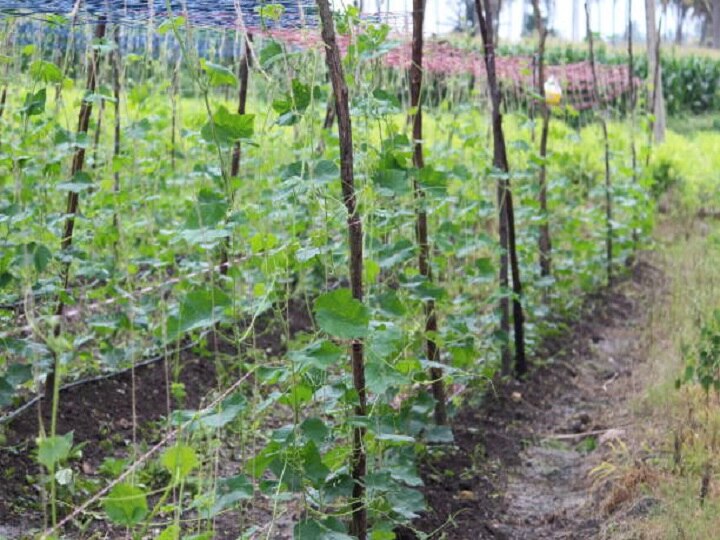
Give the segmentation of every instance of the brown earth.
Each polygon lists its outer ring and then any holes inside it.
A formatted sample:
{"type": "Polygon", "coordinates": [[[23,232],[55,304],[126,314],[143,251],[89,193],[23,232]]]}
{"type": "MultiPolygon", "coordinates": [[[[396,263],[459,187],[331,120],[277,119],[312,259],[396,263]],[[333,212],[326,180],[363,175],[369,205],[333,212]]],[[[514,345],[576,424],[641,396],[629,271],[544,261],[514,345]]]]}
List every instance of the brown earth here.
{"type": "MultiPolygon", "coordinates": [[[[587,298],[581,316],[575,322],[557,321],[558,336],[546,339],[534,356],[535,367],[525,382],[497,380],[476,407],[464,407],[452,420],[456,446],[432,448],[421,467],[429,510],[409,528],[397,530],[399,540],[419,538],[458,540],[505,539],[579,539],[603,537],[608,514],[648,512],[654,501],[636,500],[631,488],[626,494],[610,483],[594,480],[591,472],[612,450],[613,441],[621,440],[631,421],[628,402],[636,392],[633,371],[643,359],[638,339],[649,306],[661,297],[663,280],[659,271],[646,263],[638,263],[622,283],[587,298]]],[[[100,481],[97,470],[104,457],[128,455],[133,429],[131,399],[133,382],[128,372],[118,376],[72,388],[62,395],[58,433],[73,429],[75,443],[85,442],[82,460],[74,465],[87,477],[100,481]]],[[[41,472],[32,455],[37,428],[37,409],[30,409],[14,421],[6,434],[8,441],[0,450],[0,535],[18,539],[43,523],[37,483],[41,472]]],[[[137,369],[134,381],[137,398],[136,421],[138,436],[150,444],[162,437],[160,422],[170,409],[202,407],[204,397],[219,386],[213,357],[191,351],[182,352],[180,381],[184,383],[186,395],[181,404],[168,397],[164,361],[137,369]]],[[[260,321],[254,346],[239,352],[221,342],[218,350],[225,354],[251,358],[253,347],[274,356],[284,353],[283,334],[268,317],[260,321]]],[[[261,503],[226,515],[216,525],[216,538],[236,538],[242,524],[267,522],[273,508],[261,503]]],[[[290,308],[290,334],[311,328],[312,320],[303,301],[290,308]]],[[[293,515],[276,517],[272,539],[290,538],[293,515]]],[[[241,465],[228,458],[221,466],[222,477],[235,473],[241,465]]],[[[105,522],[95,522],[90,530],[115,537],[105,522]]]]}
{"type": "Polygon", "coordinates": [[[526,382],[510,381],[498,382],[478,407],[463,408],[453,420],[455,446],[423,464],[424,490],[430,510],[412,525],[415,530],[403,529],[402,539],[421,538],[463,540],[497,539],[520,540],[612,538],[605,526],[612,512],[614,521],[650,511],[657,501],[639,498],[636,486],[643,482],[641,467],[636,472],[638,476],[625,487],[603,479],[597,468],[622,442],[631,428],[630,402],[639,392],[633,372],[643,360],[639,335],[653,302],[661,300],[664,280],[660,271],[646,263],[638,263],[625,281],[588,298],[580,316],[561,336],[545,340],[535,358],[535,365],[526,382]]]}
{"type": "MultiPolygon", "coordinates": [[[[62,391],[58,415],[57,433],[62,434],[72,431],[74,444],[83,444],[82,458],[71,465],[87,479],[100,482],[99,467],[106,457],[122,458],[128,456],[132,448],[134,425],[138,442],[149,447],[164,436],[163,420],[175,409],[197,409],[207,405],[207,396],[241,376],[243,363],[252,361],[253,350],[272,357],[285,353],[284,331],[269,312],[257,319],[252,341],[238,350],[226,340],[214,341],[212,333],[207,337],[209,348],[218,351],[214,353],[201,353],[201,347],[180,352],[177,364],[182,367],[176,380],[171,373],[175,362],[170,358],[139,367],[133,373],[126,371],[114,376],[77,385],[62,391]],[[218,355],[236,359],[235,366],[218,373],[215,360],[218,355]],[[184,397],[177,399],[171,395],[170,383],[174,381],[184,384],[184,397]],[[133,412],[133,385],[136,404],[133,412]]],[[[41,490],[38,482],[44,471],[34,458],[35,440],[39,432],[39,405],[26,410],[6,426],[6,441],[0,448],[0,538],[29,538],[43,525],[41,490]]],[[[216,538],[236,538],[243,523],[271,521],[272,509],[261,504],[256,508],[244,508],[238,512],[225,514],[216,522],[216,538]],[[255,514],[256,520],[247,514],[255,514]]],[[[312,319],[305,300],[292,300],[286,310],[289,334],[312,330],[312,319]]],[[[236,473],[240,465],[229,458],[220,471],[229,476],[236,473]]],[[[104,521],[91,525],[92,531],[105,530],[112,534],[112,529],[104,521]]],[[[289,529],[290,520],[277,520],[279,529],[289,529]]],[[[80,492],[75,502],[80,503],[90,495],[80,492]]],[[[49,411],[44,411],[45,430],[49,425],[49,411]]],[[[124,538],[124,533],[118,532],[118,538],[124,538]]],[[[241,324],[241,332],[247,325],[241,324]]]]}

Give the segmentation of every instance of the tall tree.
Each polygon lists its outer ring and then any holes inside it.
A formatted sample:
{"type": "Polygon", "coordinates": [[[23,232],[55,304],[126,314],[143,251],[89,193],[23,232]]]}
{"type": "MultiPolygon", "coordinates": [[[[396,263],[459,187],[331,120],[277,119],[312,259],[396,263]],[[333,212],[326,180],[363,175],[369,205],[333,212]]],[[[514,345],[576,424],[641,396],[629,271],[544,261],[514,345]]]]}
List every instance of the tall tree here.
{"type": "MultiPolygon", "coordinates": [[[[501,332],[509,338],[508,270],[512,274],[513,306],[513,321],[515,352],[515,374],[522,377],[527,371],[527,363],[525,353],[524,330],[524,315],[522,305],[522,289],[516,245],[513,201],[509,178],[509,165],[502,123],[501,104],[501,96],[496,71],[495,43],[495,34],[492,22],[492,10],[490,0],[475,0],[481,36],[484,48],[484,59],[487,75],[488,90],[490,97],[492,113],[493,153],[493,167],[499,174],[497,185],[498,210],[499,214],[500,260],[499,278],[502,291],[500,303],[501,321],[501,332]]],[[[505,338],[501,354],[503,374],[508,374],[510,370],[510,357],[509,340],[505,338]]]]}
{"type": "Polygon", "coordinates": [[[666,121],[665,103],[662,86],[662,68],[659,56],[660,47],[659,34],[656,21],[656,0],[645,0],[646,13],[648,69],[648,82],[650,99],[648,101],[650,110],[654,116],[653,127],[653,134],[655,142],[661,142],[665,139],[666,121]]]}

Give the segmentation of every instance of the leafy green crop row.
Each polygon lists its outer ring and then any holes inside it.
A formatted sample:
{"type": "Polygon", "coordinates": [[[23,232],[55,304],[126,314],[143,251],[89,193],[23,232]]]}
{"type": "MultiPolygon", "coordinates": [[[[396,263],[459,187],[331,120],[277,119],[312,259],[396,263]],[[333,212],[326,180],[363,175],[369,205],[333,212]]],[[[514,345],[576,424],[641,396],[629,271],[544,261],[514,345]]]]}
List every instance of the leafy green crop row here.
{"type": "MultiPolygon", "coordinates": [[[[89,481],[78,461],[83,446],[70,433],[40,432],[36,461],[45,468],[39,483],[57,500],[77,508],[97,493],[108,521],[143,536],[155,522],[164,524],[160,538],[177,538],[182,530],[212,537],[215,522],[228,512],[243,516],[249,500],[267,520],[242,523],[240,534],[270,536],[282,508],[297,509],[296,538],[349,538],[343,521],[352,507],[353,480],[349,468],[353,431],[361,425],[369,469],[364,484],[373,539],[392,539],[394,526],[411,521],[424,507],[416,458],[436,445],[452,443],[451,429],[433,424],[429,369],[440,366],[452,395],[485,388],[497,371],[499,349],[509,338],[498,331],[497,299],[513,293],[498,287],[495,192],[487,114],[475,101],[446,101],[424,110],[425,168],[415,167],[400,79],[378,74],[375,58],[386,50],[387,29],[367,25],[343,61],[350,87],[357,199],[363,229],[365,300],[360,303],[348,290],[348,219],[341,193],[337,134],[323,126],[331,93],[321,49],[297,50],[271,38],[255,39],[246,114],[235,113],[236,67],[198,56],[191,28],[179,19],[161,29],[166,38],[157,59],[129,56],[122,61],[119,117],[115,111],[112,38],[91,45],[100,57],[97,92],[84,95],[81,66],[75,79],[37,47],[14,50],[2,60],[7,69],[0,84],[8,93],[0,133],[0,406],[16,406],[40,387],[53,364],[62,380],[117,371],[157,354],[168,359],[167,393],[174,410],[162,427],[166,443],[156,457],[135,440],[127,449],[112,449],[98,467],[104,477],[89,481]],[[193,340],[202,342],[191,353],[219,373],[205,409],[186,408],[181,376],[188,356],[179,350],[193,340]],[[354,413],[359,398],[348,367],[348,350],[355,339],[364,339],[368,414],[354,413]],[[419,207],[427,213],[433,282],[418,271],[415,216],[419,207]],[[433,301],[441,324],[432,338],[443,352],[439,362],[426,357],[425,303],[433,301]],[[73,246],[60,249],[68,192],[79,195],[73,246]],[[74,132],[82,101],[95,104],[87,136],[74,132]],[[80,147],[87,152],[83,173],[70,177],[71,159],[80,147]],[[227,174],[232,151],[242,148],[238,177],[227,174]],[[313,320],[300,324],[290,313],[298,304],[313,320]],[[227,453],[239,456],[231,473],[221,460],[227,453]],[[181,66],[170,60],[180,45],[185,55],[181,66]],[[115,154],[115,121],[120,123],[120,153],[115,154]],[[66,263],[71,269],[68,288],[60,277],[66,263]],[[228,254],[228,272],[219,271],[223,252],[228,254]],[[414,197],[414,185],[422,187],[425,197],[414,197]],[[57,317],[58,300],[68,307],[57,317]]],[[[583,294],[605,283],[603,135],[596,125],[572,127],[556,117],[551,124],[548,159],[548,216],[553,243],[553,277],[539,276],[536,245],[541,215],[537,201],[539,158],[532,121],[519,112],[505,117],[524,291],[529,350],[555,325],[556,317],[573,313],[583,294]]],[[[648,237],[654,219],[653,169],[632,171],[628,141],[637,138],[641,164],[649,151],[639,128],[613,121],[609,125],[614,208],[614,260],[625,261],[648,237]]],[[[339,16],[339,28],[362,26],[351,10],[339,16]]],[[[98,526],[99,514],[87,513],[81,519],[98,526]]],[[[449,403],[451,414],[461,402],[457,396],[449,403]]],[[[669,145],[654,151],[664,160],[669,145]]]]}

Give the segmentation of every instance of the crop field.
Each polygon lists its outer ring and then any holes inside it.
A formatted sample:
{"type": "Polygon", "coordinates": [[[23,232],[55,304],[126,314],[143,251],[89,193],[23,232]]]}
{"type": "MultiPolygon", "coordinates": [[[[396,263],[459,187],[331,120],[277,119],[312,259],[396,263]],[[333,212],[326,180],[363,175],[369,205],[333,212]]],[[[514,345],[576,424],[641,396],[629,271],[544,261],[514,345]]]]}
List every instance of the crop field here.
{"type": "MultiPolygon", "coordinates": [[[[110,3],[49,3],[42,14],[13,4],[0,11],[0,538],[323,539],[499,538],[452,524],[477,509],[488,524],[503,513],[493,497],[513,487],[490,470],[493,445],[473,439],[479,429],[516,438],[515,456],[537,428],[516,435],[537,374],[549,370],[565,385],[553,362],[566,354],[584,354],[565,338],[608,317],[601,301],[633,282],[667,238],[666,231],[696,231],[696,221],[720,212],[720,132],[687,127],[718,104],[717,89],[705,93],[681,81],[720,79],[720,63],[707,56],[676,56],[662,60],[671,127],[662,143],[654,140],[644,50],[635,59],[592,42],[579,53],[546,44],[544,27],[530,44],[493,50],[492,20],[479,0],[480,36],[430,39],[423,31],[423,2],[414,0],[412,36],[352,7],[332,12],[326,0],[314,5],[262,4],[244,15],[239,3],[210,12],[168,1],[146,17],[144,3],[119,9],[110,3]],[[491,428],[467,411],[491,410],[499,398],[506,416],[491,428]],[[443,464],[459,447],[474,463],[463,473],[443,464]],[[557,80],[564,95],[554,102],[542,80],[557,80]],[[443,497],[463,506],[444,511],[443,497]]],[[[717,244],[713,224],[703,234],[717,244]]],[[[635,318],[630,309],[612,317],[635,318]]],[[[504,538],[526,538],[516,529],[504,538]]]]}

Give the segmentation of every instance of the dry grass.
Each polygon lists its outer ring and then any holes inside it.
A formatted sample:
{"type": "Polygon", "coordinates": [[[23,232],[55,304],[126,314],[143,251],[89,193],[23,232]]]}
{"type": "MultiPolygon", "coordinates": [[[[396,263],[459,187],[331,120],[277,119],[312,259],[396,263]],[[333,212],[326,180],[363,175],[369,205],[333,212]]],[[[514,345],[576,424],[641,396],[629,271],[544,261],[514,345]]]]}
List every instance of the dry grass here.
{"type": "Polygon", "coordinates": [[[655,262],[666,274],[666,288],[658,300],[648,307],[648,321],[641,338],[646,360],[638,369],[639,388],[646,388],[634,400],[633,414],[635,427],[622,451],[614,451],[606,463],[592,471],[608,483],[600,506],[608,514],[616,514],[608,521],[604,538],[684,539],[707,540],[720,538],[720,400],[711,394],[709,399],[698,385],[692,383],[676,390],[675,382],[685,369],[684,348],[697,342],[702,324],[720,304],[720,226],[713,223],[662,223],[658,228],[658,247],[655,251],[655,262]],[[634,512],[630,509],[642,495],[652,502],[645,511],[634,512]]]}

